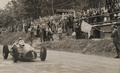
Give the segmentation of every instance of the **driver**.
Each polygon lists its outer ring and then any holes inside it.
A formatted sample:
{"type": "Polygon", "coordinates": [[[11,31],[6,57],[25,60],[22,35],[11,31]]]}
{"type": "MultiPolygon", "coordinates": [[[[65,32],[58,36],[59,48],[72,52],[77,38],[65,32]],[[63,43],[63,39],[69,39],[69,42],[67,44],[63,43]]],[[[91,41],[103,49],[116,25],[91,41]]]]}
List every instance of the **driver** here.
{"type": "Polygon", "coordinates": [[[18,39],[18,43],[20,47],[24,47],[25,45],[25,44],[24,40],[20,37],[18,39]]]}
{"type": "Polygon", "coordinates": [[[25,42],[24,41],[20,36],[17,41],[16,41],[14,45],[17,47],[19,47],[23,48],[25,46],[25,42]]]}

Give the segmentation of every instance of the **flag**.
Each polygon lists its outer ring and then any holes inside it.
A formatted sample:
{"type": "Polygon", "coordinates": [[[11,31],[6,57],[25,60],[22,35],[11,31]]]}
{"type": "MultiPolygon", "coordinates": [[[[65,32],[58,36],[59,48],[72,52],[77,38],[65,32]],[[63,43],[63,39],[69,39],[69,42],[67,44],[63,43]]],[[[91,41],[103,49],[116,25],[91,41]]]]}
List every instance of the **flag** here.
{"type": "Polygon", "coordinates": [[[84,21],[82,21],[81,28],[81,29],[83,32],[87,32],[88,34],[88,39],[90,37],[91,33],[92,25],[91,25],[84,21]]]}
{"type": "Polygon", "coordinates": [[[85,32],[89,32],[92,28],[92,25],[91,25],[84,21],[82,21],[81,28],[81,30],[85,32]]]}

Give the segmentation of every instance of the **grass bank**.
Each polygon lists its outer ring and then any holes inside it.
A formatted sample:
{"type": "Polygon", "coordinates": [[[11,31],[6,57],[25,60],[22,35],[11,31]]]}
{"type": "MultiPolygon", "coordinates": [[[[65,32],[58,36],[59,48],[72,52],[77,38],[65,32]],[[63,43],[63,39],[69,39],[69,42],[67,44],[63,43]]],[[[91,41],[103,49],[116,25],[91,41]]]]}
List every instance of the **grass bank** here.
{"type": "Polygon", "coordinates": [[[105,39],[103,40],[86,40],[84,39],[82,40],[68,39],[66,40],[65,40],[57,42],[51,42],[43,44],[42,45],[46,46],[46,45],[51,47],[49,48],[50,50],[63,51],[75,53],[80,53],[92,55],[97,55],[101,56],[112,57],[116,56],[116,52],[115,47],[112,41],[112,40],[105,39]]]}
{"type": "Polygon", "coordinates": [[[5,45],[6,44],[7,45],[11,45],[20,37],[22,37],[25,41],[29,41],[29,38],[30,34],[29,33],[21,32],[11,32],[9,33],[5,33],[4,35],[0,35],[0,44],[5,45]]]}
{"type": "MultiPolygon", "coordinates": [[[[39,46],[50,46],[49,48],[50,50],[63,51],[75,53],[80,53],[85,54],[96,55],[110,57],[114,57],[116,54],[115,46],[114,45],[112,41],[112,40],[105,39],[95,40],[82,39],[78,40],[67,37],[68,38],[65,38],[61,41],[57,41],[49,42],[41,44],[38,37],[38,40],[37,37],[34,41],[34,44],[39,44],[35,46],[35,48],[39,48],[39,46]]],[[[0,36],[0,44],[5,45],[5,44],[7,45],[11,45],[20,37],[22,37],[25,41],[26,42],[30,42],[29,37],[30,37],[30,33],[27,33],[27,34],[23,32],[13,32],[11,33],[7,33],[3,35],[5,36],[0,36]]]]}

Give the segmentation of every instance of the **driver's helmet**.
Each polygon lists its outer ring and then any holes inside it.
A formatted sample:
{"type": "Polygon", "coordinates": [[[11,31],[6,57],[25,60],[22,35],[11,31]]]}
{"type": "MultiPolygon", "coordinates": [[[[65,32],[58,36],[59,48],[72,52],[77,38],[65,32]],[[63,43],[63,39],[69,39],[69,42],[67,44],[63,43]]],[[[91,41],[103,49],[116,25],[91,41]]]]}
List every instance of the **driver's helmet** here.
{"type": "Polygon", "coordinates": [[[25,42],[24,41],[20,36],[18,39],[19,46],[20,45],[24,46],[25,42]]]}
{"type": "Polygon", "coordinates": [[[22,37],[19,37],[18,40],[22,40],[22,37]]]}

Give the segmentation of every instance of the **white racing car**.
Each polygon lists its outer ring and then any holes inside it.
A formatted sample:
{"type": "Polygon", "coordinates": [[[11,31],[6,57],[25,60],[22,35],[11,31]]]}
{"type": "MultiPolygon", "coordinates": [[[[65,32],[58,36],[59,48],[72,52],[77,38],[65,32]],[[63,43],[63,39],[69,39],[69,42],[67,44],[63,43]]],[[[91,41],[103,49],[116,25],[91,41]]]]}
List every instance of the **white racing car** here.
{"type": "MultiPolygon", "coordinates": [[[[19,39],[19,40],[12,45],[13,46],[4,45],[3,48],[3,55],[4,59],[7,59],[8,57],[9,52],[12,56],[13,58],[14,63],[15,62],[16,62],[20,59],[36,59],[38,57],[37,54],[37,53],[33,47],[26,43],[23,43],[25,42],[21,39],[19,39]]],[[[40,57],[41,61],[45,61],[47,53],[47,51],[45,47],[41,47],[40,50],[39,54],[40,52],[40,57]]]]}

